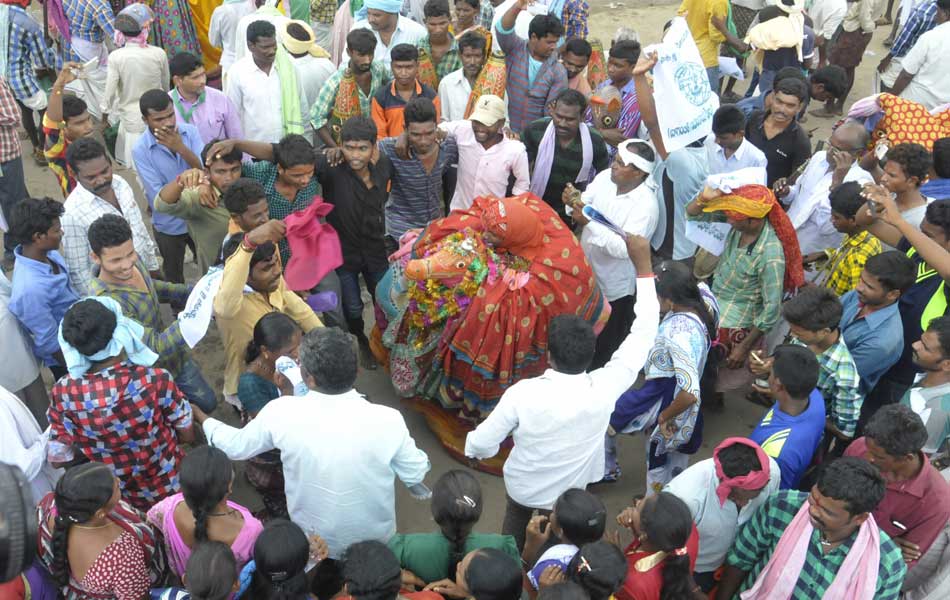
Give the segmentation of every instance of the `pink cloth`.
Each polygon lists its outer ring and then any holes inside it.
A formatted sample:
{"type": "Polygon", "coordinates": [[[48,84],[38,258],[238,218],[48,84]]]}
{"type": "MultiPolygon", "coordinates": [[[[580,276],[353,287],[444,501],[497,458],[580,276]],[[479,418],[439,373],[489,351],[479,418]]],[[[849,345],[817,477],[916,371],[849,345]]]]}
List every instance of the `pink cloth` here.
{"type": "MultiPolygon", "coordinates": [[[[179,492],[164,499],[150,509],[147,514],[147,521],[163,532],[165,545],[169,564],[173,572],[180,578],[183,574],[192,551],[184,542],[174,522],[174,511],[178,504],[184,502],[183,494],[179,492]]],[[[244,527],[231,545],[239,572],[253,557],[253,550],[255,542],[263,529],[262,523],[257,519],[244,507],[231,501],[227,501],[229,507],[240,512],[244,520],[244,527]]]]}
{"type": "Polygon", "coordinates": [[[284,219],[286,226],[285,236],[290,247],[291,257],[284,271],[284,278],[287,285],[293,291],[312,289],[330,272],[343,264],[342,251],[338,234],[332,226],[319,220],[333,210],[333,205],[324,202],[321,197],[315,196],[312,204],[303,210],[293,213],[284,219]]]}
{"type": "Polygon", "coordinates": [[[726,439],[714,449],[713,456],[717,476],[720,482],[716,490],[720,505],[724,505],[732,489],[757,490],[764,488],[768,484],[770,477],[770,465],[768,457],[759,445],[749,439],[740,437],[731,437],[726,439]],[[760,471],[750,471],[747,475],[731,478],[726,476],[721,466],[718,455],[722,449],[736,444],[744,445],[754,449],[760,465],[760,471]]]}
{"type": "MultiPolygon", "coordinates": [[[[810,504],[806,500],[779,540],[769,561],[759,575],[753,587],[741,594],[742,600],[786,600],[790,598],[802,570],[813,531],[808,509],[810,504]]],[[[862,523],[855,541],[831,584],[822,596],[822,600],[873,600],[877,584],[880,554],[879,528],[870,513],[867,519],[862,523]]]]}
{"type": "Polygon", "coordinates": [[[530,181],[528,157],[523,143],[506,137],[487,150],[477,141],[472,126],[472,122],[467,120],[451,123],[443,123],[439,126],[455,136],[459,151],[458,174],[456,189],[450,205],[450,210],[468,210],[478,196],[503,198],[509,195],[516,196],[528,191],[530,181]],[[514,175],[515,179],[511,194],[506,193],[510,175],[514,175]]]}

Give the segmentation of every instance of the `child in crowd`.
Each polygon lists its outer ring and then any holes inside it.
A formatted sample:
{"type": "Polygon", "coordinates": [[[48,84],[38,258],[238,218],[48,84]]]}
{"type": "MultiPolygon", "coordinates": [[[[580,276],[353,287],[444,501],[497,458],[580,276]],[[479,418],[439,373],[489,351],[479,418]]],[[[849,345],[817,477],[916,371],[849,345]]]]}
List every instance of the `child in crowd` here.
{"type": "Polygon", "coordinates": [[[226,543],[206,541],[196,546],[189,559],[181,581],[186,588],[168,588],[161,590],[151,590],[151,600],[229,600],[239,588],[237,564],[230,547],[226,543]]]}

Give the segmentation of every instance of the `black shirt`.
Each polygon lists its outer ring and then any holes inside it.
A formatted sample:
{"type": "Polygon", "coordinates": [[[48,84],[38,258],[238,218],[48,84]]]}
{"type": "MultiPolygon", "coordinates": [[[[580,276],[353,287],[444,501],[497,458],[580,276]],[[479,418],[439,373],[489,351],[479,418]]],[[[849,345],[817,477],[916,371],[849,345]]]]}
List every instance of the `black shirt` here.
{"type": "Polygon", "coordinates": [[[388,268],[387,253],[384,240],[385,232],[384,208],[387,201],[393,165],[385,155],[381,153],[377,163],[368,165],[374,188],[368,189],[362,179],[354,173],[345,161],[332,168],[322,153],[318,153],[315,164],[315,172],[322,189],[325,201],[333,205],[333,209],[326,217],[327,222],[334,227],[340,238],[343,260],[343,268],[352,271],[368,270],[382,272],[388,268]]]}
{"type": "Polygon", "coordinates": [[[767,183],[770,188],[777,179],[788,177],[800,166],[809,160],[811,156],[811,143],[806,133],[795,120],[781,132],[771,139],[767,138],[764,129],[764,121],[768,113],[759,109],[750,115],[746,127],[745,137],[764,153],[767,159],[767,183]]]}

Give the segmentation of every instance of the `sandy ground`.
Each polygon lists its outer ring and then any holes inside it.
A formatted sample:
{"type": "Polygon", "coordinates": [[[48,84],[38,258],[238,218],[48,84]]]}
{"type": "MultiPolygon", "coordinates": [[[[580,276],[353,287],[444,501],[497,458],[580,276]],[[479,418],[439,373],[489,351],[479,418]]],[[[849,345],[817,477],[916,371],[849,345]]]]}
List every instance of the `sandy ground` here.
{"type": "MultiPolygon", "coordinates": [[[[675,5],[638,2],[610,2],[591,0],[590,36],[600,38],[607,46],[618,26],[631,27],[639,32],[641,41],[645,45],[659,41],[663,25],[675,12],[675,5]]],[[[400,406],[384,370],[360,372],[356,388],[373,402],[400,408],[417,443],[430,457],[432,469],[427,480],[431,485],[439,475],[450,469],[466,468],[447,456],[418,413],[400,406]]],[[[618,514],[636,494],[643,493],[645,485],[644,442],[642,437],[622,436],[618,446],[624,474],[619,483],[593,486],[592,490],[604,499],[610,515],[618,514]]],[[[748,435],[765,410],[738,397],[727,398],[725,412],[705,414],[705,442],[694,460],[708,458],[714,446],[729,435],[748,435]]],[[[397,483],[397,513],[399,530],[405,532],[434,530],[435,525],[432,521],[427,504],[411,499],[404,486],[397,483]]],[[[504,511],[505,499],[503,483],[500,477],[476,473],[484,488],[485,509],[479,529],[488,532],[499,531],[504,511]]],[[[224,363],[219,334],[213,329],[193,352],[209,382],[218,390],[223,384],[224,363]]],[[[878,28],[859,69],[851,102],[870,93],[873,68],[885,51],[881,42],[887,34],[886,28],[878,28]]],[[[33,196],[62,197],[54,176],[47,168],[39,168],[25,156],[27,186],[33,196]]],[[[261,507],[259,498],[240,473],[235,481],[233,499],[255,510],[261,507]]],[[[832,122],[811,117],[805,125],[815,141],[828,138],[832,122]]],[[[238,424],[234,412],[221,401],[216,415],[233,424],[238,424]]],[[[186,276],[193,282],[198,276],[196,264],[186,265],[186,276]]],[[[131,181],[135,177],[129,172],[118,168],[117,173],[131,181]]],[[[741,82],[736,86],[736,92],[743,93],[746,85],[741,82]]],[[[24,150],[28,152],[29,142],[23,140],[24,150]]],[[[139,192],[140,204],[145,207],[139,192]]]]}

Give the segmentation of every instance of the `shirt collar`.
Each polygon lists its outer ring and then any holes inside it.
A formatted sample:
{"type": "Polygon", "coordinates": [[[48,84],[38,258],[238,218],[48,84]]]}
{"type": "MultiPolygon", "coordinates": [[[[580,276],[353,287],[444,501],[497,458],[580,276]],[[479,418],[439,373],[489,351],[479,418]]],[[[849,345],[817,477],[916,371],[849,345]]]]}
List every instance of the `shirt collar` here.
{"type": "Polygon", "coordinates": [[[864,319],[870,329],[874,330],[892,318],[900,318],[899,313],[899,302],[894,302],[894,303],[884,308],[872,312],[865,316],[864,319]]]}
{"type": "MultiPolygon", "coordinates": [[[[22,254],[22,246],[18,244],[14,250],[17,263],[31,270],[41,272],[45,274],[52,274],[52,269],[51,265],[45,262],[35,260],[22,254]]],[[[47,253],[47,258],[61,268],[61,272],[65,272],[66,265],[59,253],[54,250],[47,253]]]]}
{"type": "MultiPolygon", "coordinates": [[[[419,80],[416,78],[415,85],[415,90],[413,94],[413,98],[418,97],[422,92],[422,87],[419,80]]],[[[392,96],[396,97],[398,94],[395,87],[395,83],[394,79],[390,85],[390,91],[392,96]]]]}
{"type": "MultiPolygon", "coordinates": [[[[75,194],[78,201],[85,203],[92,203],[95,199],[113,206],[109,202],[90,191],[77,181],[76,186],[70,194],[70,198],[75,194]]],[[[116,195],[116,198],[120,206],[122,205],[122,189],[117,183],[118,176],[113,173],[113,177],[111,186],[116,195]]]]}
{"type": "Polygon", "coordinates": [[[922,460],[922,465],[920,470],[914,478],[904,481],[888,482],[886,487],[897,492],[914,496],[918,498],[923,498],[930,489],[931,468],[933,468],[927,456],[922,452],[917,452],[922,460]]]}

